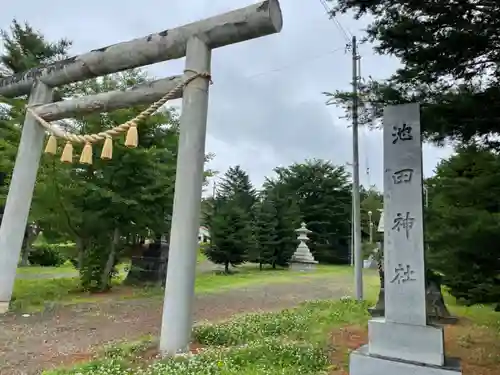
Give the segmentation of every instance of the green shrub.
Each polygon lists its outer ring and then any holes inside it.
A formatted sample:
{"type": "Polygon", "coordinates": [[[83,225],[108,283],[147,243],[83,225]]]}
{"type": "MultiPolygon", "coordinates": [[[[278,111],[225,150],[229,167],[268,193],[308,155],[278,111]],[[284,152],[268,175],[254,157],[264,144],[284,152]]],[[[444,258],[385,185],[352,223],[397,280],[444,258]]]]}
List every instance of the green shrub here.
{"type": "Polygon", "coordinates": [[[55,267],[60,266],[65,263],[68,259],[66,255],[69,247],[75,245],[59,244],[51,244],[43,242],[39,242],[34,244],[29,256],[29,260],[30,264],[42,266],[47,267],[55,267]]]}
{"type": "Polygon", "coordinates": [[[109,254],[109,249],[97,243],[92,246],[87,247],[83,257],[81,266],[79,269],[80,279],[81,285],[85,291],[95,292],[108,290],[111,286],[112,279],[118,275],[116,268],[118,260],[116,257],[110,274],[103,278],[109,254]]]}

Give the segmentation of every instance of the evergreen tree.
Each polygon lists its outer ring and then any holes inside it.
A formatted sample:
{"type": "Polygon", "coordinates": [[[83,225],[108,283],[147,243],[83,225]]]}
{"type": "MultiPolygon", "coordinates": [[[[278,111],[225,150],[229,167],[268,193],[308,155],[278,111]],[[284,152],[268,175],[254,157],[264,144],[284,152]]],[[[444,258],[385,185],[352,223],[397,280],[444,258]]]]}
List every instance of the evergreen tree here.
{"type": "Polygon", "coordinates": [[[215,207],[209,221],[211,239],[210,246],[205,249],[205,254],[209,260],[216,264],[224,265],[225,272],[229,274],[229,265],[236,266],[245,262],[248,256],[249,240],[252,236],[252,227],[250,226],[249,215],[236,201],[228,200],[221,198],[215,202],[215,207]]]}
{"type": "MultiPolygon", "coordinates": [[[[266,188],[278,188],[280,200],[286,197],[293,197],[300,213],[300,217],[304,220],[311,231],[309,245],[317,261],[329,263],[348,263],[349,254],[351,205],[351,188],[348,179],[348,175],[343,166],[336,166],[327,161],[321,160],[308,160],[303,163],[295,163],[288,167],[280,167],[275,169],[277,176],[273,179],[268,179],[265,184],[266,188]]],[[[292,228],[298,228],[298,224],[292,228]]],[[[296,239],[293,245],[297,245],[296,239]]]]}
{"type": "MultiPolygon", "coordinates": [[[[359,117],[360,124],[379,125],[384,105],[414,102],[421,102],[421,117],[423,136],[427,139],[441,143],[445,138],[465,142],[480,138],[490,147],[500,149],[500,143],[495,135],[500,133],[500,108],[498,104],[500,97],[500,71],[498,67],[500,44],[500,31],[498,24],[500,13],[500,3],[496,1],[480,0],[446,1],[388,0],[368,1],[364,0],[328,0],[335,4],[333,13],[351,13],[357,19],[365,16],[369,23],[366,29],[368,40],[373,43],[378,54],[396,56],[402,65],[389,79],[382,81],[368,80],[360,84],[359,117]]],[[[332,98],[331,103],[340,105],[346,109],[347,117],[351,114],[352,93],[340,91],[326,94],[332,98]]]]}
{"type": "Polygon", "coordinates": [[[251,183],[248,174],[239,167],[235,166],[228,169],[218,186],[216,195],[212,201],[212,209],[205,215],[211,235],[211,245],[205,252],[208,258],[216,264],[224,264],[226,272],[229,272],[229,264],[237,265],[247,261],[249,254],[254,252],[255,243],[254,220],[254,206],[256,202],[256,192],[251,183]]]}
{"type": "Polygon", "coordinates": [[[238,202],[243,209],[251,212],[256,201],[256,191],[250,181],[249,175],[238,165],[237,166],[229,168],[220,182],[217,187],[217,197],[221,198],[230,199],[238,202]]]}
{"type": "Polygon", "coordinates": [[[257,204],[256,213],[255,229],[256,237],[256,243],[251,252],[249,258],[250,261],[259,264],[260,269],[262,269],[263,264],[270,264],[274,265],[276,261],[278,251],[278,247],[280,239],[278,233],[278,224],[279,226],[278,214],[275,206],[275,202],[266,196],[257,204]]]}
{"type": "Polygon", "coordinates": [[[293,195],[289,195],[282,191],[280,185],[266,193],[274,204],[277,216],[277,225],[276,229],[278,240],[274,261],[272,265],[275,269],[277,265],[283,267],[288,266],[292,256],[296,249],[298,244],[296,230],[300,226],[301,218],[300,209],[293,195]]]}
{"type": "Polygon", "coordinates": [[[18,73],[28,70],[42,64],[47,64],[67,57],[67,52],[72,43],[66,39],[62,39],[54,43],[48,42],[41,33],[35,30],[27,23],[23,25],[14,19],[10,28],[10,32],[5,30],[0,30],[0,35],[3,40],[5,52],[0,58],[0,63],[2,67],[2,74],[7,75],[18,73]]]}
{"type": "Polygon", "coordinates": [[[429,207],[426,213],[426,237],[429,247],[425,255],[430,267],[441,274],[443,283],[449,287],[451,294],[470,303],[491,303],[500,301],[500,253],[497,246],[500,240],[500,156],[476,145],[458,149],[457,154],[441,162],[436,171],[436,175],[427,181],[429,188],[429,207]]]}
{"type": "Polygon", "coordinates": [[[252,261],[261,264],[270,264],[274,270],[277,266],[288,267],[291,258],[297,247],[297,236],[295,231],[300,225],[300,211],[298,206],[293,197],[284,193],[282,186],[273,184],[268,181],[267,186],[262,193],[262,200],[258,205],[256,212],[257,217],[255,226],[257,235],[257,244],[255,252],[256,256],[252,257],[252,261]]]}

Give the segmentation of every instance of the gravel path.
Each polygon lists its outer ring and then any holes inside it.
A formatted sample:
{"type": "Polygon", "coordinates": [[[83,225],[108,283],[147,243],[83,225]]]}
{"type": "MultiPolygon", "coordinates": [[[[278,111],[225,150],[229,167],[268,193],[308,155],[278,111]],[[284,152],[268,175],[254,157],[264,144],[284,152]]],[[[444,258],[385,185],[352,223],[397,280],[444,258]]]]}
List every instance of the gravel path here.
{"type": "MultiPolygon", "coordinates": [[[[0,374],[4,375],[39,374],[41,370],[72,362],[88,356],[95,348],[114,341],[137,339],[146,334],[158,335],[161,321],[162,300],[154,298],[145,300],[133,300],[82,305],[60,308],[52,312],[36,314],[28,317],[9,315],[0,318],[0,374]]],[[[197,295],[195,305],[195,321],[205,320],[214,321],[228,318],[235,314],[254,311],[275,310],[292,307],[306,300],[327,299],[337,298],[350,293],[351,278],[344,275],[327,275],[319,277],[302,276],[296,283],[272,284],[235,289],[217,293],[197,295]]]]}

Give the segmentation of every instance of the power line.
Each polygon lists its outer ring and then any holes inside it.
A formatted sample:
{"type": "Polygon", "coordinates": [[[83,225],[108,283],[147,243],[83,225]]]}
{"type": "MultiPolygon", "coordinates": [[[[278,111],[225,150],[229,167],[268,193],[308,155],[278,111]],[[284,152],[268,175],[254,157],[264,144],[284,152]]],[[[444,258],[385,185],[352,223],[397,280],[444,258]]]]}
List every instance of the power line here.
{"type": "Polygon", "coordinates": [[[344,50],[344,47],[340,47],[333,50],[327,52],[320,55],[317,55],[307,59],[302,60],[293,64],[290,64],[269,70],[253,74],[243,77],[246,79],[250,79],[271,73],[280,72],[287,69],[293,68],[300,64],[327,57],[328,56],[339,51],[344,50]]]}
{"type": "Polygon", "coordinates": [[[344,28],[338,19],[333,15],[332,10],[327,4],[325,0],[319,0],[321,4],[325,10],[330,19],[332,20],[337,28],[345,39],[347,45],[350,45],[351,43],[352,34],[344,28]]]}

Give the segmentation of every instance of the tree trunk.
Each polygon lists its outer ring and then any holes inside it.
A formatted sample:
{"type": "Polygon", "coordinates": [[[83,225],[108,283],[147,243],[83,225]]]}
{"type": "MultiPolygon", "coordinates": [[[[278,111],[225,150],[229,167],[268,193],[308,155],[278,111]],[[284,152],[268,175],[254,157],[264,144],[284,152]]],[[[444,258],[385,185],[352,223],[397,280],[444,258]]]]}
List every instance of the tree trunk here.
{"type": "Polygon", "coordinates": [[[378,258],[377,263],[377,267],[379,276],[379,280],[380,286],[378,299],[376,305],[372,308],[369,309],[370,314],[375,317],[376,316],[384,316],[385,312],[385,295],[384,291],[385,279],[383,267],[383,259],[378,258]]]}
{"type": "Polygon", "coordinates": [[[25,234],[23,240],[22,248],[21,253],[21,259],[19,265],[21,267],[29,266],[29,256],[31,252],[33,243],[35,240],[39,232],[35,224],[28,224],[26,227],[25,234]]]}
{"type": "Polygon", "coordinates": [[[75,268],[80,269],[82,265],[84,256],[84,251],[85,247],[84,246],[84,242],[82,238],[77,238],[76,240],[77,258],[77,262],[75,266],[75,268]]]}
{"type": "Polygon", "coordinates": [[[23,243],[21,253],[21,259],[19,265],[21,267],[25,267],[29,266],[29,256],[31,252],[31,248],[28,243],[28,241],[23,241],[23,243]]]}
{"type": "Polygon", "coordinates": [[[157,284],[164,285],[166,281],[166,277],[168,260],[169,244],[166,242],[159,240],[150,244],[141,246],[140,254],[131,257],[131,265],[124,283],[130,285],[157,284]]]}
{"type": "Polygon", "coordinates": [[[112,238],[110,246],[110,250],[107,261],[102,273],[101,278],[101,291],[109,290],[110,286],[111,280],[111,275],[113,268],[115,264],[116,254],[116,250],[119,240],[119,229],[115,228],[112,238]]]}
{"type": "Polygon", "coordinates": [[[228,274],[229,274],[229,263],[227,260],[225,263],[225,273],[228,274]]]}
{"type": "Polygon", "coordinates": [[[259,262],[259,270],[262,271],[263,269],[263,263],[261,262],[259,262]]]}

